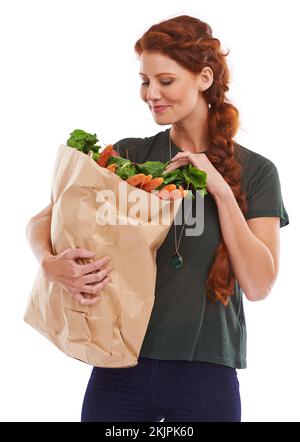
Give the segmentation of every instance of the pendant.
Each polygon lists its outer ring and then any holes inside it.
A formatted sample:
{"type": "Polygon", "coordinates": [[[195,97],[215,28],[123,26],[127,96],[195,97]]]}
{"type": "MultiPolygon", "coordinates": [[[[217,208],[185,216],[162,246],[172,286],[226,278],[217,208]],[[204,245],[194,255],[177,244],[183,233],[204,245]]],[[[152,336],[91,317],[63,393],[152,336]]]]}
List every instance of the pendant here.
{"type": "Polygon", "coordinates": [[[175,252],[170,258],[169,260],[169,264],[170,268],[176,270],[180,269],[183,263],[183,259],[182,256],[175,252]]]}

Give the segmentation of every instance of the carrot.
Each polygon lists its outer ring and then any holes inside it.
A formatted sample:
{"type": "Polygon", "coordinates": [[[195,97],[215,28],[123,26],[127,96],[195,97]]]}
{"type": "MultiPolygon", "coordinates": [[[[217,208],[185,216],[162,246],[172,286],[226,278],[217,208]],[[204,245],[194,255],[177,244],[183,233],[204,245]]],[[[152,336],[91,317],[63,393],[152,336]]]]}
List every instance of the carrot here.
{"type": "Polygon", "coordinates": [[[146,175],[143,180],[140,186],[140,188],[143,188],[144,185],[149,183],[152,179],[152,175],[146,175]]]}
{"type": "Polygon", "coordinates": [[[114,145],[109,145],[107,146],[106,146],[104,150],[100,153],[100,156],[97,162],[100,166],[105,167],[106,167],[109,159],[112,153],[114,145]]]}
{"type": "Polygon", "coordinates": [[[170,198],[170,192],[166,191],[168,190],[161,189],[158,193],[159,194],[157,196],[161,199],[165,200],[169,200],[170,198]]]}
{"type": "Polygon", "coordinates": [[[173,200],[180,198],[184,197],[183,196],[183,192],[181,192],[185,190],[181,189],[183,190],[179,189],[176,189],[171,192],[170,193],[170,199],[175,199],[173,200]]]}
{"type": "Polygon", "coordinates": [[[151,180],[151,181],[144,186],[143,187],[142,189],[148,192],[152,192],[151,191],[156,189],[163,183],[164,179],[163,177],[158,177],[151,180]]]}
{"type": "Polygon", "coordinates": [[[167,184],[169,185],[165,185],[161,190],[165,190],[169,192],[170,192],[176,189],[176,185],[174,184],[167,184]]]}
{"type": "Polygon", "coordinates": [[[108,166],[106,168],[114,173],[115,173],[117,165],[114,163],[112,164],[111,164],[108,166]]]}
{"type": "Polygon", "coordinates": [[[141,174],[143,173],[134,175],[126,180],[126,182],[132,186],[136,186],[140,184],[144,178],[145,176],[145,174],[141,174]]]}
{"type": "Polygon", "coordinates": [[[162,199],[168,200],[170,196],[170,192],[171,192],[176,189],[176,185],[174,184],[170,184],[166,185],[162,188],[161,188],[159,192],[158,197],[162,199]]]}

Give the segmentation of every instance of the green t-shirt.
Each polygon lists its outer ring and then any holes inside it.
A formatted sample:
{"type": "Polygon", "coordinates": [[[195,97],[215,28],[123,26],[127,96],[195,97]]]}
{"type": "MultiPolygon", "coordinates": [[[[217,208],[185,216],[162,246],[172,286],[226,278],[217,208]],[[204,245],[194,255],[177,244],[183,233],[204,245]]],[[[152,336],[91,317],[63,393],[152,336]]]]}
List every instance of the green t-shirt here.
{"type": "MultiPolygon", "coordinates": [[[[235,292],[226,308],[219,302],[213,304],[206,296],[205,286],[221,235],[221,231],[216,203],[212,195],[208,193],[204,198],[204,230],[200,236],[186,236],[183,230],[179,249],[184,261],[180,270],[174,270],[169,267],[169,258],[175,248],[174,241],[174,222],[172,225],[165,240],[156,253],[157,273],[154,304],[145,337],[139,356],[157,359],[174,360],[204,361],[239,368],[247,368],[246,351],[247,341],[245,316],[243,306],[243,292],[235,280],[235,292]]],[[[276,167],[270,160],[236,143],[235,155],[242,166],[242,188],[246,191],[248,200],[248,210],[245,219],[264,216],[280,216],[280,228],[290,223],[282,200],[280,182],[276,167]]],[[[125,138],[114,144],[122,157],[127,158],[134,162],[157,161],[165,162],[169,160],[169,128],[151,137],[141,138],[125,138]]],[[[172,142],[172,157],[182,150],[172,142]]],[[[183,225],[177,224],[177,241],[183,225]]]]}

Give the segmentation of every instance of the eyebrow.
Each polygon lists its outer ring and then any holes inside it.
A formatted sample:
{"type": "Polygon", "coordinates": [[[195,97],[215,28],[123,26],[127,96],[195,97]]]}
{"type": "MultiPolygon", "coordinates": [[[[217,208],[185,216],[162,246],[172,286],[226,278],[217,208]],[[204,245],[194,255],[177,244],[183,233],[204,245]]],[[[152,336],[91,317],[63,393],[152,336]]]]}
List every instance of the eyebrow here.
{"type": "MultiPolygon", "coordinates": [[[[164,73],[157,74],[156,77],[159,77],[161,75],[166,75],[164,74],[171,75],[175,75],[175,73],[162,72],[164,73]]],[[[143,73],[141,71],[140,73],[139,71],[139,75],[147,76],[143,73]]]]}

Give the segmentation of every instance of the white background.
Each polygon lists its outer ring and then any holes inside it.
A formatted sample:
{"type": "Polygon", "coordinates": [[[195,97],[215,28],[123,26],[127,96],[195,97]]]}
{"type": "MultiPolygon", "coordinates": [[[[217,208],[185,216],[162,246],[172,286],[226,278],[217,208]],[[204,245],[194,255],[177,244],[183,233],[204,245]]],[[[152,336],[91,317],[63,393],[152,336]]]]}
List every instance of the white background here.
{"type": "Polygon", "coordinates": [[[50,186],[55,157],[59,144],[65,143],[70,132],[76,128],[98,133],[101,143],[113,143],[122,138],[150,136],[168,127],[155,124],[147,105],[139,97],[139,63],[133,49],[134,43],[152,24],[179,14],[193,15],[209,23],[224,49],[231,49],[227,59],[231,73],[231,86],[228,96],[241,112],[241,126],[236,138],[239,143],[271,159],[278,168],[285,206],[290,218],[290,226],[281,229],[281,269],[275,286],[266,301],[252,303],[245,299],[248,336],[248,369],[238,371],[242,401],[242,421],[300,421],[299,344],[299,247],[297,226],[299,218],[298,198],[299,132],[299,34],[297,0],[275,1],[216,1],[121,1],[63,0],[39,1],[3,0],[0,7],[1,75],[0,90],[1,159],[1,332],[1,421],[79,421],[82,402],[91,367],[66,356],[44,338],[23,322],[23,314],[38,264],[26,240],[25,231],[28,220],[50,202],[50,186]]]}

